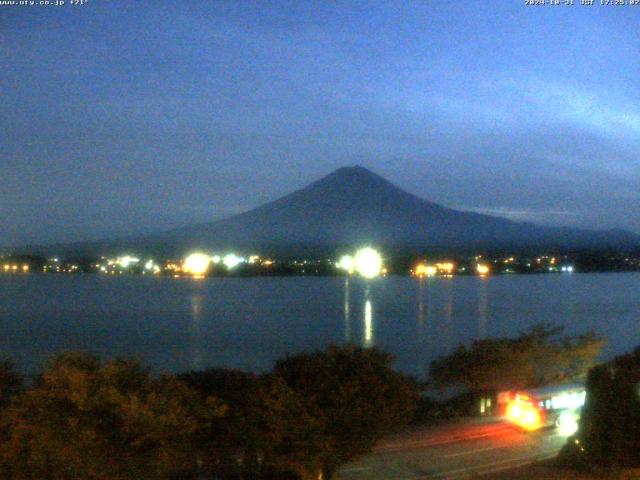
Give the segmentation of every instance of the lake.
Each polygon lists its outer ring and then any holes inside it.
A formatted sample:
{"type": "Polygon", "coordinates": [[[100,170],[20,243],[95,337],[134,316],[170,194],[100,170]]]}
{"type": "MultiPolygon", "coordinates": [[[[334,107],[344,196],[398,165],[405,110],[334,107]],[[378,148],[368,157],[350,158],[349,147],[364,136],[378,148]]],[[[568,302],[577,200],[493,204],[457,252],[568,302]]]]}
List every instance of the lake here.
{"type": "Polygon", "coordinates": [[[628,351],[640,344],[640,273],[602,273],[594,274],[505,275],[482,278],[466,277],[418,279],[394,276],[372,280],[339,277],[213,278],[199,280],[135,276],[71,275],[0,275],[0,358],[11,359],[23,373],[38,373],[52,353],[68,349],[87,350],[104,357],[139,355],[143,362],[157,371],[180,371],[210,367],[228,367],[259,371],[269,370],[276,359],[288,353],[324,348],[327,344],[350,342],[364,346],[376,345],[396,355],[396,368],[423,378],[432,359],[453,350],[456,346],[478,337],[513,335],[535,323],[548,322],[565,325],[570,334],[593,329],[609,339],[605,357],[628,351]]]}

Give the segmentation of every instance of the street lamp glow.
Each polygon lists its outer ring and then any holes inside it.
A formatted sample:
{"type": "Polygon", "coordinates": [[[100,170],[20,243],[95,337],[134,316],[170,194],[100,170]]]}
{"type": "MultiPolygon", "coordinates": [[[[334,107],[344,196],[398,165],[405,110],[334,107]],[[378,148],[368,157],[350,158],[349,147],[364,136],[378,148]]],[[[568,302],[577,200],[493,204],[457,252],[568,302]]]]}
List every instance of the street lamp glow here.
{"type": "Polygon", "coordinates": [[[353,256],[349,255],[345,255],[339,260],[337,267],[349,273],[353,273],[354,269],[354,260],[353,256]]]}
{"type": "Polygon", "coordinates": [[[209,256],[201,253],[191,253],[185,260],[183,266],[184,271],[195,276],[200,276],[204,275],[207,271],[211,260],[209,256]]]}
{"type": "Polygon", "coordinates": [[[360,250],[356,253],[355,260],[355,269],[360,275],[366,278],[373,278],[381,274],[382,267],[382,258],[378,252],[371,248],[367,247],[360,250]]]}
{"type": "Polygon", "coordinates": [[[129,255],[124,255],[126,256],[120,257],[117,260],[118,264],[123,268],[127,268],[132,265],[131,264],[139,262],[139,258],[134,257],[129,255]]]}
{"type": "Polygon", "coordinates": [[[235,254],[231,253],[226,255],[223,260],[223,264],[230,270],[234,268],[241,262],[241,258],[237,257],[235,254]]]}
{"type": "Polygon", "coordinates": [[[577,431],[579,427],[578,422],[578,417],[575,412],[569,410],[565,410],[560,414],[556,423],[558,432],[559,435],[567,437],[573,435],[577,431]]]}
{"type": "Polygon", "coordinates": [[[478,264],[476,268],[477,272],[480,276],[484,276],[488,274],[490,271],[489,266],[484,264],[478,264]]]}

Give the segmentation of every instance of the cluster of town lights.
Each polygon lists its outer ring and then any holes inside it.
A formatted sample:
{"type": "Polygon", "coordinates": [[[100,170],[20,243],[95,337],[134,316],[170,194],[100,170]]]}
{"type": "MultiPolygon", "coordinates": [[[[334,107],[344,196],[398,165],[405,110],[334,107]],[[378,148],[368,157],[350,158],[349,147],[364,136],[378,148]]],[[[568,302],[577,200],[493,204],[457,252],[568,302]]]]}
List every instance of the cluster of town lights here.
{"type": "MultiPolygon", "coordinates": [[[[232,270],[241,263],[245,262],[244,258],[231,253],[221,257],[218,255],[210,256],[200,252],[195,252],[186,257],[183,263],[182,270],[186,273],[198,277],[204,276],[208,271],[212,263],[214,264],[223,263],[228,270],[232,270]]],[[[254,261],[259,257],[255,256],[251,257],[254,261]]]]}
{"type": "Polygon", "coordinates": [[[16,264],[4,264],[2,269],[6,272],[15,272],[20,271],[25,272],[25,273],[29,271],[29,265],[25,264],[21,266],[20,266],[16,264]]]}
{"type": "Polygon", "coordinates": [[[369,247],[365,247],[356,252],[355,256],[350,255],[346,255],[341,258],[337,265],[341,269],[349,274],[356,273],[365,278],[374,278],[383,273],[383,261],[381,255],[374,249],[369,247]]]}
{"type": "MultiPolygon", "coordinates": [[[[447,276],[452,276],[456,271],[456,265],[449,261],[432,264],[428,264],[423,262],[416,265],[412,271],[413,275],[420,278],[431,277],[438,275],[447,276]]],[[[481,276],[487,276],[491,271],[489,266],[485,264],[476,264],[476,273],[481,276]]],[[[464,268],[460,269],[464,271],[464,268]]]]}
{"type": "Polygon", "coordinates": [[[455,265],[451,262],[443,262],[430,265],[425,263],[421,263],[416,266],[413,271],[414,275],[421,278],[426,277],[430,277],[434,276],[438,274],[446,276],[451,276],[455,271],[455,265]]]}

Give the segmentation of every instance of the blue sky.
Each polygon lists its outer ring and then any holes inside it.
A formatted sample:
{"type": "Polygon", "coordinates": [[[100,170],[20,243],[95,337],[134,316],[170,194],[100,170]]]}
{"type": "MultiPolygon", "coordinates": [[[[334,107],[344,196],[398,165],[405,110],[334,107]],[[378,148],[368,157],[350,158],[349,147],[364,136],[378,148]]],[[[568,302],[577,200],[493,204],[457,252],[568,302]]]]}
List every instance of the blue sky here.
{"type": "Polygon", "coordinates": [[[522,1],[320,2],[92,1],[82,6],[0,6],[0,120],[0,228],[3,233],[0,245],[94,239],[139,234],[200,222],[243,211],[303,186],[342,166],[359,164],[375,171],[411,193],[448,206],[548,224],[601,228],[624,228],[640,233],[640,7],[570,6],[526,7],[522,1]]]}

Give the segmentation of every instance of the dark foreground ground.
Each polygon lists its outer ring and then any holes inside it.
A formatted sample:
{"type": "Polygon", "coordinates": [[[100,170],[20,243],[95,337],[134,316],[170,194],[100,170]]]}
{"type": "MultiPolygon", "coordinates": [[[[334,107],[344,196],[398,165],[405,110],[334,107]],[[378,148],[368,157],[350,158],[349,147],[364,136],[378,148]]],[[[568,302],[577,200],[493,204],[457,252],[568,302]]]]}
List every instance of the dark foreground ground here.
{"type": "MultiPolygon", "coordinates": [[[[338,474],[339,480],[377,480],[458,479],[489,475],[484,478],[497,478],[496,473],[554,458],[567,440],[552,430],[525,432],[503,421],[492,419],[473,419],[437,427],[415,430],[389,438],[377,445],[373,452],[343,467],[338,474]]],[[[546,478],[534,474],[515,478],[546,478]]],[[[556,478],[578,478],[574,476],[556,478]]]]}
{"type": "Polygon", "coordinates": [[[518,468],[496,473],[474,477],[470,477],[476,480],[571,480],[640,480],[640,470],[628,470],[617,472],[604,472],[588,474],[562,468],[558,467],[553,460],[549,460],[518,468]]]}
{"type": "Polygon", "coordinates": [[[427,480],[431,479],[516,480],[640,480],[640,469],[610,472],[606,471],[582,473],[559,466],[555,458],[567,440],[552,429],[535,432],[525,432],[504,421],[493,419],[469,419],[441,426],[416,429],[386,439],[377,445],[373,452],[343,467],[338,474],[339,480],[427,480]]]}

